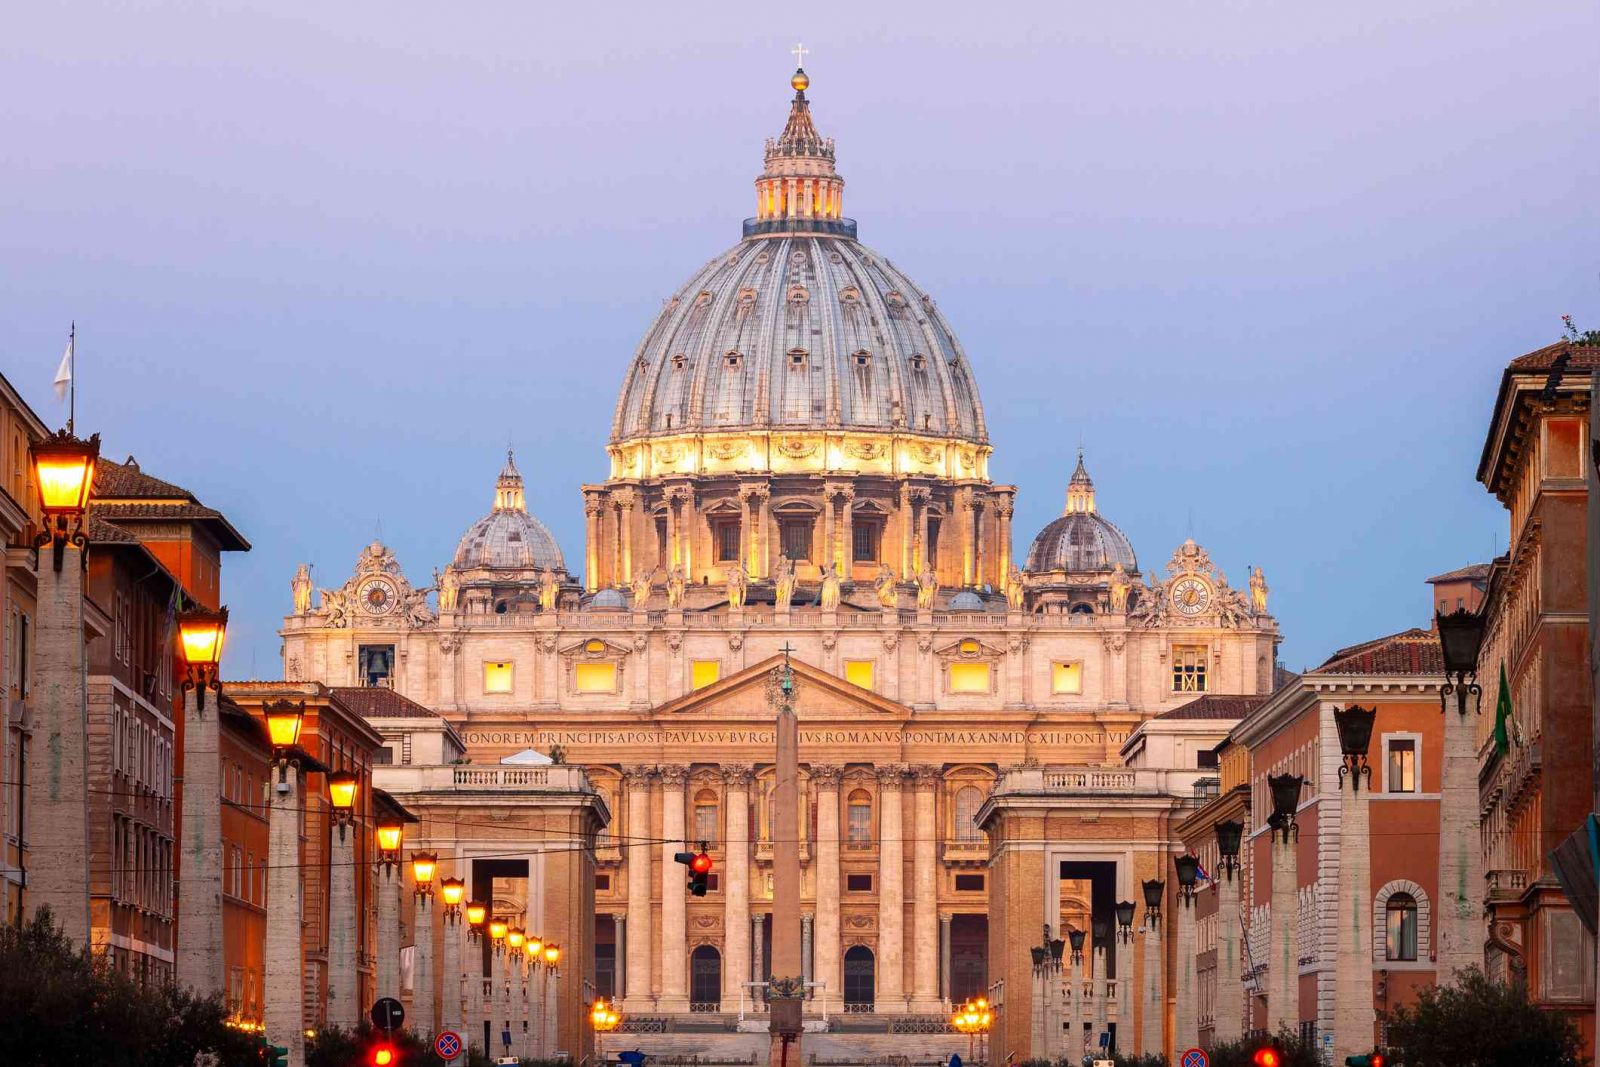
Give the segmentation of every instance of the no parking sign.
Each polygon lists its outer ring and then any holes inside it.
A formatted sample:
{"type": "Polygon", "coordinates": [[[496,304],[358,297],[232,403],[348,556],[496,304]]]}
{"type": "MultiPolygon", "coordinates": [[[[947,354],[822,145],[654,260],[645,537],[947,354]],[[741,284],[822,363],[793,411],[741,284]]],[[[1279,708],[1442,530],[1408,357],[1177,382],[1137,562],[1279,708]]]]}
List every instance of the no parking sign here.
{"type": "Polygon", "coordinates": [[[1197,1048],[1191,1048],[1184,1053],[1181,1058],[1181,1067],[1210,1067],[1209,1055],[1204,1050],[1197,1048]]]}
{"type": "Polygon", "coordinates": [[[463,1043],[459,1034],[450,1030],[444,1030],[437,1035],[434,1044],[434,1051],[441,1059],[447,1062],[453,1061],[461,1055],[463,1050],[463,1043]]]}

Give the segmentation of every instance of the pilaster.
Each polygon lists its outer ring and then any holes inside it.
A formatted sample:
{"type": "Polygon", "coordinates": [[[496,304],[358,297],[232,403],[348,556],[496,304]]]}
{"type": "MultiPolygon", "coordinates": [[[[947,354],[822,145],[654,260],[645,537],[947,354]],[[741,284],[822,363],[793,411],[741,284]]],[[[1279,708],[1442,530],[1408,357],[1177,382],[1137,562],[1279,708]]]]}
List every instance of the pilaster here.
{"type": "Polygon", "coordinates": [[[184,789],[178,847],[181,851],[182,886],[178,895],[176,977],[179,988],[191,988],[202,997],[225,992],[222,884],[223,852],[221,837],[221,783],[219,721],[215,696],[208,714],[199,710],[196,690],[190,690],[184,695],[183,774],[184,789]]]}

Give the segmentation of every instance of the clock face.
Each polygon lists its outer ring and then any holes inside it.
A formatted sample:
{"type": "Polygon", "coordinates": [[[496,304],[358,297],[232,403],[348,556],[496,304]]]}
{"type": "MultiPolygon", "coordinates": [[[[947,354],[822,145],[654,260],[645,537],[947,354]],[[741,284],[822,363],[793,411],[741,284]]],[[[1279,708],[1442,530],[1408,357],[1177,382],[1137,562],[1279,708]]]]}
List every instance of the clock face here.
{"type": "Polygon", "coordinates": [[[1211,589],[1203,580],[1192,576],[1188,576],[1175,581],[1171,590],[1171,600],[1175,609],[1182,614],[1191,616],[1200,614],[1208,607],[1211,596],[1211,589]]]}
{"type": "Polygon", "coordinates": [[[384,615],[392,609],[396,600],[395,590],[389,583],[380,579],[371,579],[362,585],[358,592],[359,602],[365,611],[373,615],[384,615]]]}

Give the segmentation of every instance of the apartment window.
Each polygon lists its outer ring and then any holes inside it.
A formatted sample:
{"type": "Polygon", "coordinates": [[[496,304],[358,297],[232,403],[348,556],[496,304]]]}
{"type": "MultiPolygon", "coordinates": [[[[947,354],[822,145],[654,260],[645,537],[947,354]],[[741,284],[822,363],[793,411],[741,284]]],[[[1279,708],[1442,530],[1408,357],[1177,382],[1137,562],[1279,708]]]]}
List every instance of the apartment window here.
{"type": "Polygon", "coordinates": [[[845,678],[848,683],[870,691],[875,689],[875,662],[867,660],[845,661],[845,678]]]}
{"type": "Polygon", "coordinates": [[[873,878],[871,874],[853,874],[846,874],[846,890],[850,892],[872,892],[873,878]]]}
{"type": "Polygon", "coordinates": [[[807,519],[786,519],[780,521],[780,534],[782,550],[785,557],[792,561],[808,561],[811,557],[811,549],[813,522],[807,519]]]}
{"type": "Polygon", "coordinates": [[[1416,900],[1410,894],[1396,893],[1389,897],[1386,907],[1386,958],[1391,961],[1415,961],[1417,957],[1418,925],[1418,909],[1416,900]]]}
{"type": "Polygon", "coordinates": [[[870,844],[872,840],[872,803],[870,794],[866,790],[858,789],[851,792],[848,799],[847,816],[847,843],[858,845],[870,844]]]}
{"type": "Polygon", "coordinates": [[[1052,693],[1057,695],[1070,694],[1082,694],[1082,664],[1063,662],[1052,664],[1052,693]]]}
{"type": "Polygon", "coordinates": [[[875,520],[856,520],[852,526],[853,560],[859,562],[873,562],[879,559],[882,529],[882,524],[875,520]]]}
{"type": "Polygon", "coordinates": [[[713,536],[716,549],[716,561],[721,562],[738,562],[740,557],[741,526],[739,520],[718,520],[713,525],[713,536]]]}
{"type": "Polygon", "coordinates": [[[954,662],[949,665],[949,691],[954,694],[969,693],[988,693],[991,689],[990,680],[991,676],[990,665],[986,663],[954,662]]]}
{"type": "Polygon", "coordinates": [[[720,677],[720,661],[714,660],[693,660],[691,664],[691,689],[696,690],[704,688],[718,681],[720,677]]]}
{"type": "Polygon", "coordinates": [[[1205,646],[1175,646],[1172,653],[1173,671],[1173,691],[1202,693],[1206,691],[1206,674],[1207,670],[1206,651],[1205,646]]]}
{"type": "Polygon", "coordinates": [[[483,666],[483,693],[488,694],[510,694],[513,690],[513,664],[507,661],[485,662],[483,666]]]}
{"type": "Polygon", "coordinates": [[[1396,738],[1386,738],[1387,757],[1386,762],[1386,793],[1413,793],[1418,791],[1417,776],[1417,740],[1413,738],[1396,738]]]}
{"type": "Polygon", "coordinates": [[[574,666],[575,689],[580,693],[614,693],[617,687],[616,682],[617,669],[615,663],[579,663],[574,666]]]}
{"type": "Polygon", "coordinates": [[[954,879],[954,886],[957,891],[971,891],[982,892],[985,888],[985,876],[981,874],[955,874],[954,879]]]}

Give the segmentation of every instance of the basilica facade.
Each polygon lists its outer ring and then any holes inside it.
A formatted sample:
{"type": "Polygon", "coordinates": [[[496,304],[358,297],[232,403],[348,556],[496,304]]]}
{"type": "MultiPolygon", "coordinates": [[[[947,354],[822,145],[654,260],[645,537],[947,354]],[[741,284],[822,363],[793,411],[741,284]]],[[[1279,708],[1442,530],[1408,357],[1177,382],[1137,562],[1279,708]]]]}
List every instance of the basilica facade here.
{"type": "MultiPolygon", "coordinates": [[[[1207,694],[1263,695],[1272,689],[1278,631],[1259,570],[1234,586],[1193,540],[1143,558],[1105,513],[1080,452],[1060,515],[1026,542],[1011,528],[1016,487],[991,480],[992,450],[974,365],[932,297],[856,236],[831,142],[814,127],[804,72],[796,72],[788,124],[766,147],[755,210],[736,245],[705,264],[667,302],[631,358],[616,361],[622,382],[600,479],[580,490],[587,523],[583,560],[571,563],[530,507],[513,457],[483,486],[492,510],[469,526],[451,560],[399,562],[381,543],[363,548],[348,581],[317,591],[302,567],[282,633],[286,679],[390,688],[446,721],[472,765],[545,756],[583,767],[612,820],[596,842],[594,985],[636,1016],[668,1018],[758,1010],[751,991],[767,974],[773,845],[798,838],[803,866],[803,956],[816,1012],[927,1015],[996,985],[999,942],[1025,935],[991,929],[991,838],[1025,849],[1029,841],[980,829],[977,818],[1004,777],[1036,767],[1125,768],[1127,742],[1144,723],[1207,694]],[[766,681],[784,655],[795,665],[803,782],[799,826],[772,826],[773,717],[766,681]],[[710,893],[691,898],[671,853],[703,842],[716,863],[710,893]]],[[[1193,775],[1169,796],[1144,790],[1138,811],[1155,812],[1113,844],[1094,833],[1112,879],[1076,907],[1137,896],[1136,872],[1158,872],[1174,842],[1159,814],[1183,803],[1193,775]]],[[[1068,809],[1089,821],[1120,803],[1087,787],[1068,809]]],[[[1175,746],[1168,760],[1204,773],[1209,752],[1175,746]]],[[[1062,922],[1057,884],[1045,921],[1062,922]]],[[[411,760],[396,734],[388,759],[411,760]]]]}

